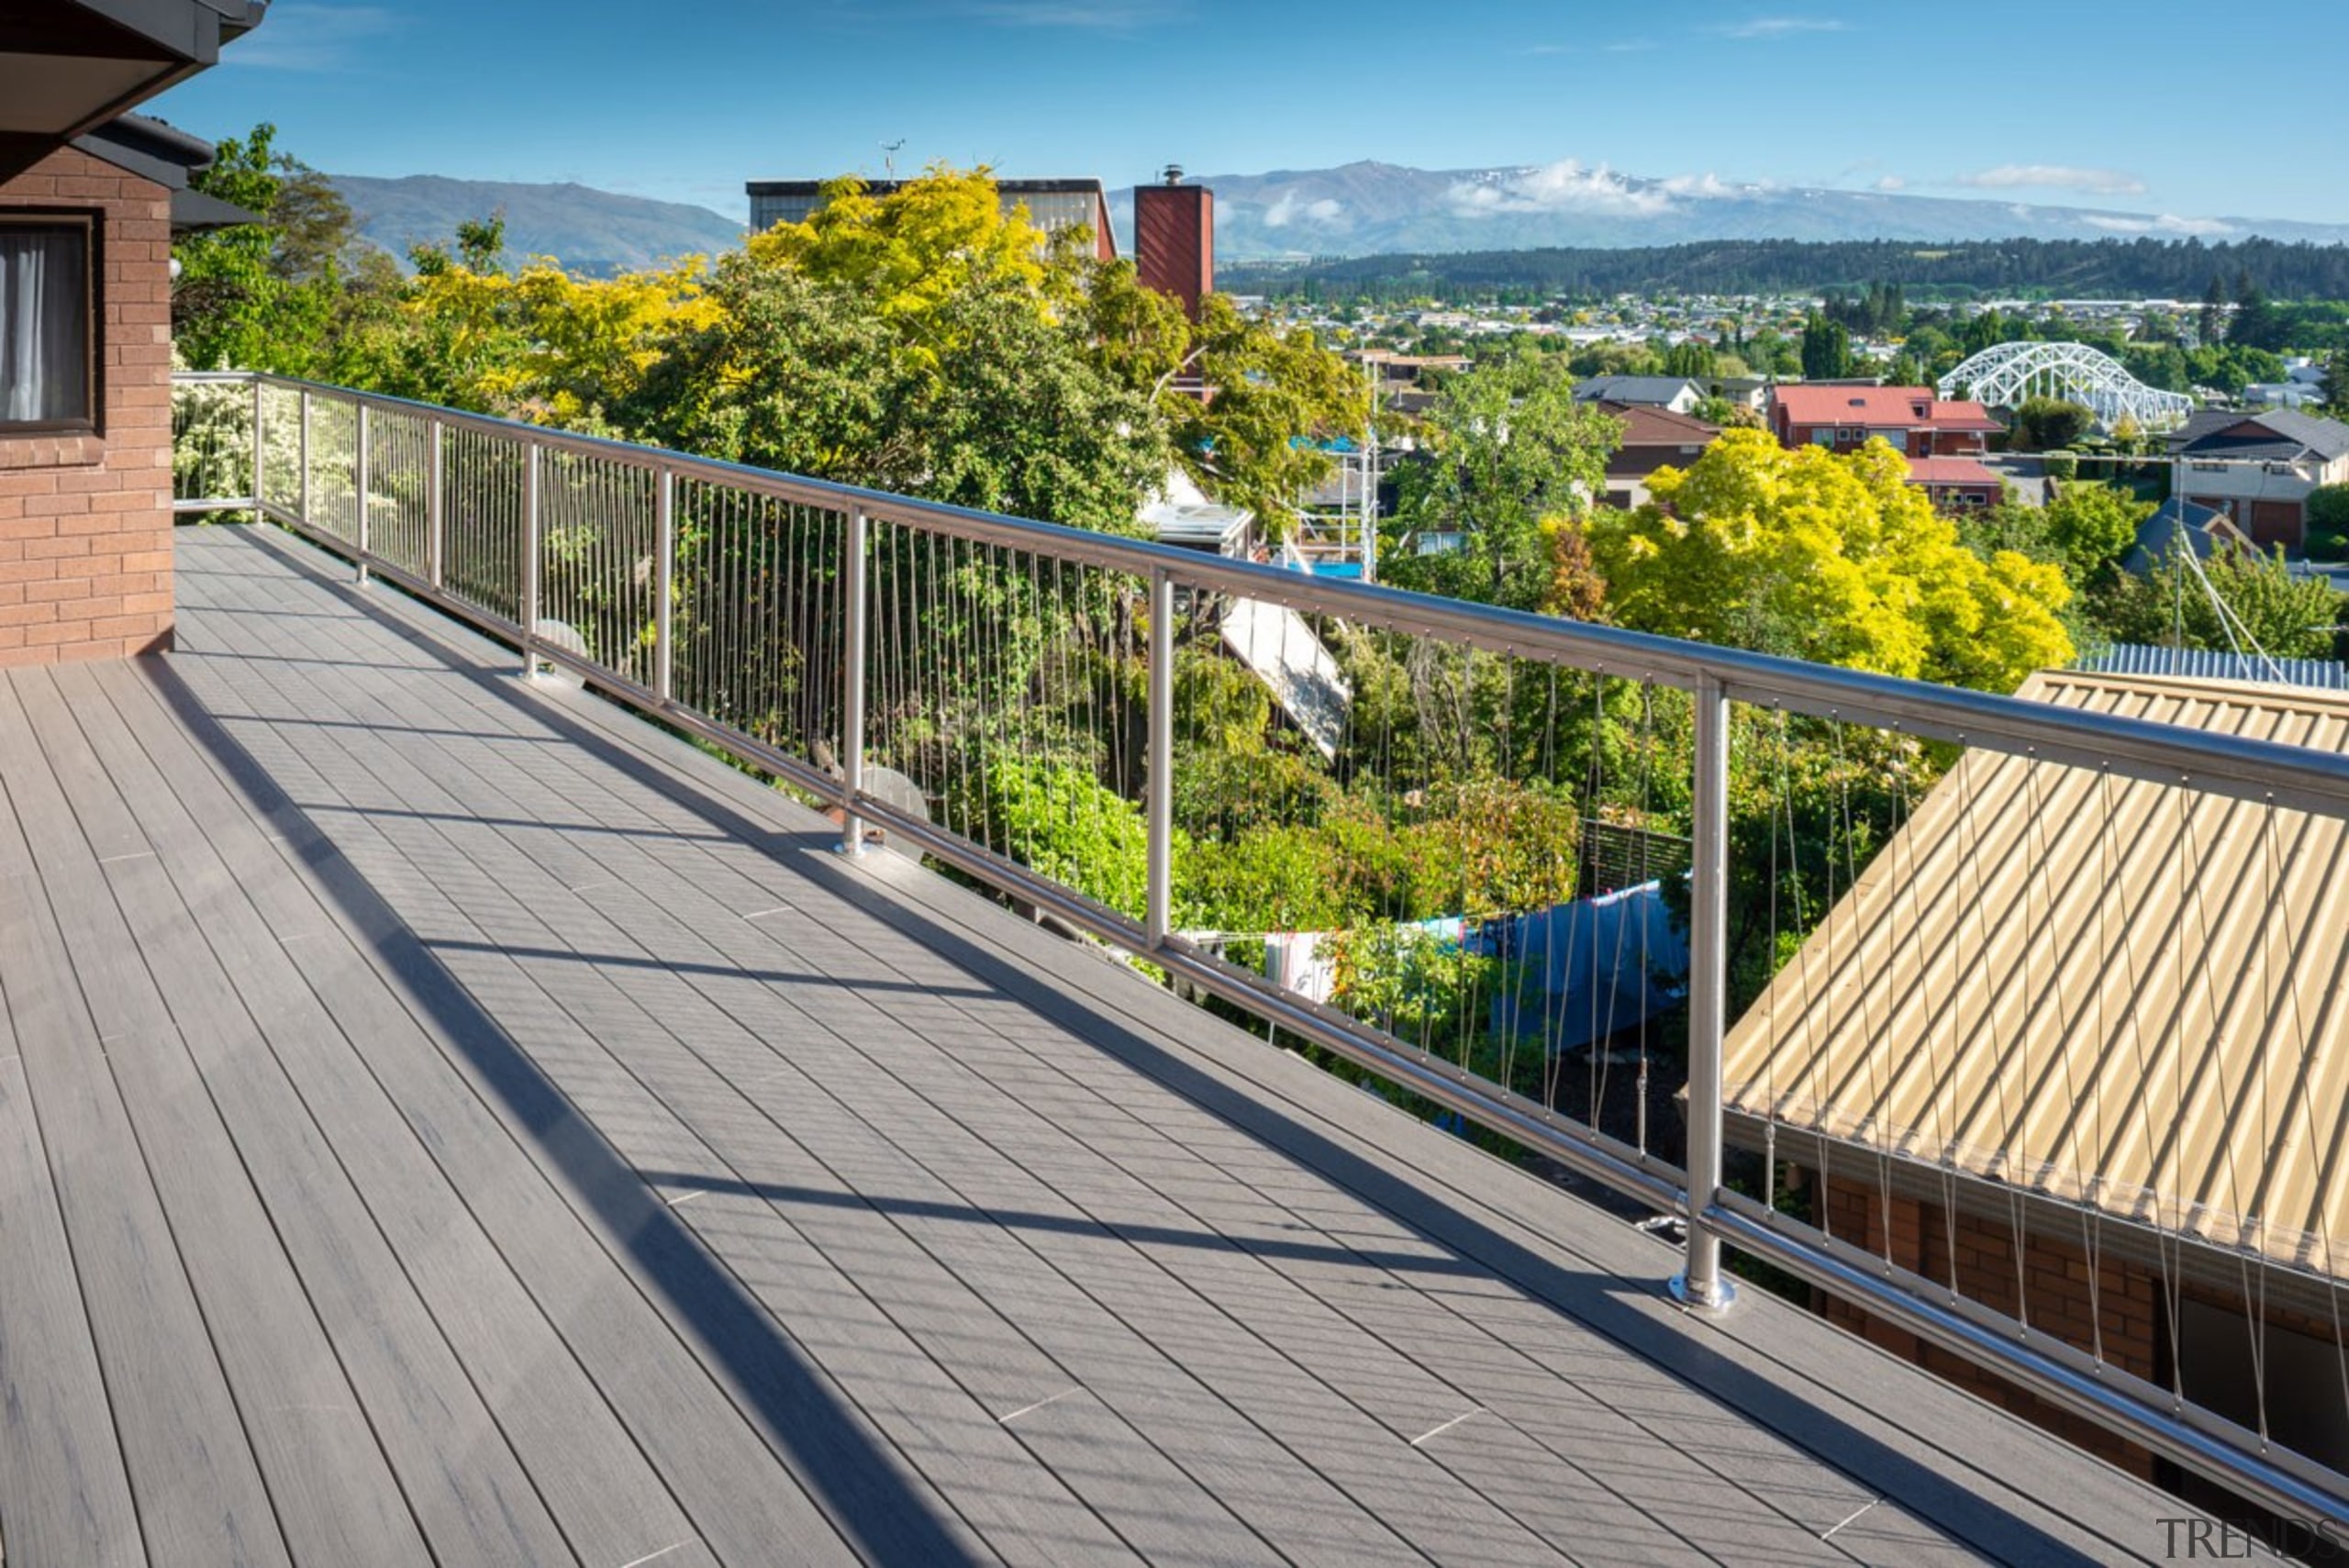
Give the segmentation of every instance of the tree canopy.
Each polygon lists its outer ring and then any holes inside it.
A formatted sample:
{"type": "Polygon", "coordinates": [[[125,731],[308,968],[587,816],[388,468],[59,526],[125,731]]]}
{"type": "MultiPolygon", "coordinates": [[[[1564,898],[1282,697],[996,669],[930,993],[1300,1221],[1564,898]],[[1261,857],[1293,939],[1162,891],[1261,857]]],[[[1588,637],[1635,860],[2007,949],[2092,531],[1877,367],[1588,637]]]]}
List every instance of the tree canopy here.
{"type": "Polygon", "coordinates": [[[1787,451],[1763,431],[1728,430],[1686,470],[1662,469],[1648,481],[1653,501],[1635,510],[1601,512],[1590,528],[1592,547],[1617,621],[1633,628],[1996,691],[2010,691],[2031,671],[2068,662],[2074,649],[2057,616],[2072,595],[2061,572],[2008,550],[1977,556],[1907,477],[1907,462],[1879,439],[1847,456],[1814,447],[1787,451]]]}
{"type": "Polygon", "coordinates": [[[1621,444],[1622,422],[1598,407],[1574,399],[1572,375],[1558,356],[1522,351],[1482,364],[1447,383],[1423,417],[1427,457],[1402,469],[1395,528],[1397,547],[1405,532],[1458,537],[1460,549],[1431,554],[1390,550],[1386,576],[1398,585],[1520,608],[1538,608],[1551,587],[1554,544],[1542,526],[1548,520],[1583,514],[1604,485],[1606,459],[1621,444]]]}

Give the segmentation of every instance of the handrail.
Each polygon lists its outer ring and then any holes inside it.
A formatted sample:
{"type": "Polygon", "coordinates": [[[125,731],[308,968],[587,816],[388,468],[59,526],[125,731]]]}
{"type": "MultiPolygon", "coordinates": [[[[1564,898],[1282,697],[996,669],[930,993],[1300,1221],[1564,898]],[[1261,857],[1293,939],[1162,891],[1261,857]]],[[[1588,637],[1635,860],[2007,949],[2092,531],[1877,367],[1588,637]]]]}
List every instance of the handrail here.
{"type": "Polygon", "coordinates": [[[754,493],[1051,555],[1062,560],[1143,577],[1164,568],[1184,581],[1305,612],[1463,641],[1495,652],[1542,657],[1590,671],[1693,690],[1704,674],[1719,679],[1731,699],[1977,747],[2331,814],[2349,814],[2349,756],[2052,705],[1338,579],[1313,578],[1275,566],[968,508],[388,396],[261,373],[182,373],[209,381],[253,380],[294,391],[306,390],[566,450],[718,480],[754,493]]]}
{"type": "Polygon", "coordinates": [[[1163,970],[1618,1191],[1689,1219],[1687,1262],[1675,1288],[1693,1307],[1719,1310],[1730,1298],[1719,1262],[1724,1242],[1772,1260],[2051,1401],[2283,1511],[2349,1527],[2349,1480],[2268,1451],[2260,1440],[2090,1366],[1988,1309],[1944,1305],[1827,1238],[1783,1225],[1720,1184],[1722,991],[1728,954],[1720,902],[1725,884],[1730,703],[1739,701],[2325,815],[2349,817],[2349,756],[1517,612],[1253,563],[280,376],[228,371],[175,374],[178,384],[252,387],[250,495],[174,504],[245,508],[286,525],[432,604],[518,646],[526,672],[549,664],[839,806],[852,852],[867,820],[1067,925],[1142,955],[1163,970]],[[1234,968],[1168,929],[1174,594],[1179,585],[1698,694],[1693,873],[1709,884],[1691,925],[1689,1168],[1684,1172],[1366,1023],[1234,968]],[[1149,587],[1148,911],[1138,920],[861,787],[867,540],[871,524],[891,525],[1125,575],[1149,587]],[[843,680],[855,683],[841,733],[845,765],[829,773],[676,698],[670,669],[678,479],[698,480],[852,519],[833,547],[847,606],[843,680]],[[537,617],[545,453],[578,453],[650,476],[656,591],[652,672],[640,676],[552,640],[537,617]],[[444,583],[443,436],[452,430],[488,433],[519,447],[524,476],[517,529],[522,584],[511,616],[444,583]],[[423,559],[402,562],[369,529],[368,413],[422,420],[430,477],[423,559]],[[324,399],[354,408],[359,445],[349,462],[357,518],[345,534],[310,517],[310,405],[324,399]],[[261,437],[264,387],[301,396],[298,504],[272,494],[261,437]]]}

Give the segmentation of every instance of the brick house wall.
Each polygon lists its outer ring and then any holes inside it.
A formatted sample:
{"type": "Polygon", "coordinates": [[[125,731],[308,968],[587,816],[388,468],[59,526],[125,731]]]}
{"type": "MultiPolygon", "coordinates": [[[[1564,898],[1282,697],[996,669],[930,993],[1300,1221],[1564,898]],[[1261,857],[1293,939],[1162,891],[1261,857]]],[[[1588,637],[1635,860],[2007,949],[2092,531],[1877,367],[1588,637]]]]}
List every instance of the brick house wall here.
{"type": "Polygon", "coordinates": [[[100,216],[95,248],[95,332],[101,400],[95,434],[0,435],[0,667],[137,654],[168,648],[173,627],[170,366],[169,196],[164,188],[68,146],[0,185],[0,210],[55,209],[100,216]]]}
{"type": "MultiPolygon", "coordinates": [[[[2030,1235],[2019,1268],[2013,1229],[2003,1218],[1958,1213],[1954,1226],[1943,1206],[1885,1193],[1864,1180],[1830,1174],[1820,1210],[1835,1239],[1892,1259],[1892,1263],[1941,1284],[1951,1280],[1954,1243],[1956,1288],[1961,1296],[2028,1324],[2158,1386],[2170,1387],[2166,1287],[2154,1268],[2109,1255],[2097,1260],[2093,1295],[2088,1255],[2082,1246],[2043,1235],[2030,1235]]],[[[1846,1303],[1814,1291],[1813,1307],[1832,1322],[2144,1479],[2182,1493],[2197,1505],[2240,1516],[2241,1505],[2192,1479],[2178,1476],[2149,1453],[1846,1303]]],[[[2245,1315],[2244,1295],[2201,1279],[2176,1283],[2176,1299],[2214,1307],[2233,1318],[2245,1315]]],[[[2341,1333],[2339,1327],[2269,1303],[2262,1316],[2267,1325],[2332,1345],[2341,1333]]]]}
{"type": "MultiPolygon", "coordinates": [[[[1954,1274],[1959,1294],[2084,1350],[2096,1350],[2095,1323],[2102,1324],[2102,1353],[2108,1362],[2148,1381],[2157,1379],[2159,1282],[2137,1264],[2099,1258],[2092,1309],[2088,1257],[2082,1248],[2035,1234],[2028,1238],[2019,1266],[2013,1232],[2003,1221],[1959,1212],[1954,1222],[1954,1274]]],[[[1828,1318],[1952,1383],[2150,1481],[2156,1478],[2152,1454],[1840,1300],[1820,1296],[1814,1303],[1828,1318]]],[[[1892,1195],[1852,1178],[1831,1175],[1825,1181],[1824,1221],[1833,1237],[1882,1257],[1888,1247],[1892,1263],[1939,1283],[1952,1278],[1953,1227],[1943,1207],[1892,1195]]]]}

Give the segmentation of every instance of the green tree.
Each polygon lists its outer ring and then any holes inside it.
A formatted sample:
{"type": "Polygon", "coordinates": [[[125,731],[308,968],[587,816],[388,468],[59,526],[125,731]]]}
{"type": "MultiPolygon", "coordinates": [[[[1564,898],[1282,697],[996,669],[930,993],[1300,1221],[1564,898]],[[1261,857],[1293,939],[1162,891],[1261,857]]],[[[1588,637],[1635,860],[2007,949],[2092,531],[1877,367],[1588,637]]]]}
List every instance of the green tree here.
{"type": "Polygon", "coordinates": [[[923,353],[903,353],[908,312],[893,318],[874,312],[861,285],[813,278],[796,267],[745,252],[722,259],[707,284],[711,313],[679,323],[634,392],[616,405],[623,428],[685,450],[1079,527],[1132,532],[1141,496],[1163,473],[1169,452],[1145,402],[1097,368],[1080,326],[1041,315],[1019,277],[970,270],[952,293],[930,295],[919,315],[923,353]]]}
{"type": "Polygon", "coordinates": [[[2072,596],[2060,571],[2008,550],[1978,558],[1908,479],[1907,462],[1878,439],[1846,456],[1812,447],[1787,452],[1762,431],[1728,430],[1685,472],[1664,469],[1648,482],[1654,501],[1632,512],[1601,513],[1591,527],[1592,547],[1618,623],[1641,629],[1995,691],[2011,691],[2032,670],[2066,663],[2074,650],[2057,615],[2072,596]]]}
{"type": "Polygon", "coordinates": [[[2062,551],[2075,582],[2084,582],[2119,561],[2134,543],[2137,528],[2154,510],[2153,503],[2141,501],[2129,492],[2092,482],[2067,484],[2045,509],[2048,537],[2062,551]]]}
{"type": "Polygon", "coordinates": [[[1715,355],[1711,345],[1691,338],[1671,347],[1664,357],[1664,374],[1700,381],[1716,374],[1715,355]]]}
{"type": "Polygon", "coordinates": [[[2216,345],[2225,335],[2229,298],[2223,278],[2215,271],[2210,276],[2203,295],[2198,317],[2198,340],[2202,345],[2216,345]]]}
{"type": "Polygon", "coordinates": [[[2349,555],[2349,483],[2317,486],[2305,501],[2308,529],[2307,551],[2312,559],[2339,560],[2349,555]]]}
{"type": "Polygon", "coordinates": [[[383,337],[395,330],[400,280],[390,258],[358,240],[349,207],[326,178],[275,146],[275,127],[263,122],[245,137],[221,139],[213,164],[191,177],[194,187],[250,212],[261,221],[180,236],[173,245],[181,270],[173,288],[174,350],[192,367],[257,369],[331,380],[360,380],[379,352],[383,337]]]}
{"type": "Polygon", "coordinates": [[[2096,418],[2092,411],[2078,403],[2042,395],[2029,398],[2015,410],[2009,429],[2009,445],[2019,451],[2047,451],[2069,447],[2088,436],[2095,429],[2096,418]]]}
{"type": "Polygon", "coordinates": [[[2333,350],[2327,360],[2323,386],[2325,395],[2324,411],[2332,417],[2349,420],[2349,343],[2333,350]]]}
{"type": "Polygon", "coordinates": [[[2326,579],[2295,574],[2279,551],[2265,558],[2223,551],[2200,564],[2200,572],[2175,558],[2143,577],[2125,573],[2097,597],[2093,612],[2099,626],[2117,641],[2223,651],[2258,650],[2277,658],[2327,658],[2334,648],[2334,630],[2349,610],[2326,579]],[[2230,612],[2223,622],[2212,596],[2230,612]]]}
{"type": "Polygon", "coordinates": [[[1386,576],[1396,584],[1519,608],[1538,608],[1552,584],[1554,547],[1542,528],[1545,519],[1583,513],[1604,484],[1606,459],[1621,442],[1621,423],[1592,405],[1574,400],[1572,377],[1557,357],[1521,352],[1479,366],[1446,384],[1424,417],[1426,456],[1401,471],[1394,550],[1386,553],[1386,576]],[[1458,535],[1463,546],[1457,552],[1418,556],[1400,548],[1404,532],[1458,535]]]}
{"type": "Polygon", "coordinates": [[[1203,380],[1208,395],[1202,401],[1167,384],[1159,389],[1155,405],[1172,426],[1175,449],[1218,500],[1252,508],[1275,535],[1284,534],[1308,490],[1329,475],[1334,462],[1319,443],[1340,437],[1359,438],[1371,417],[1370,390],[1361,373],[1319,342],[1311,331],[1249,318],[1224,295],[1208,296],[1185,360],[1203,380]]]}
{"type": "Polygon", "coordinates": [[[1848,328],[1814,312],[1805,322],[1799,351],[1802,376],[1808,380],[1832,380],[1851,376],[1854,369],[1848,328]]]}
{"type": "Polygon", "coordinates": [[[2226,342],[2230,347],[2276,351],[2284,346],[2282,339],[2282,317],[2248,270],[2238,274],[2235,287],[2236,309],[2226,331],[2226,342]]]}

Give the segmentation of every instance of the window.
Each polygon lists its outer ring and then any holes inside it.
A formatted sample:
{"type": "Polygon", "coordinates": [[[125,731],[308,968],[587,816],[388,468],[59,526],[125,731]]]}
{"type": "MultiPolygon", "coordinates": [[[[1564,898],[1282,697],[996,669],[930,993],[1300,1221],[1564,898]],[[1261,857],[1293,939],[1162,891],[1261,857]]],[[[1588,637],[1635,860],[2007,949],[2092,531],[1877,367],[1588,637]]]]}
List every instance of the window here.
{"type": "Polygon", "coordinates": [[[93,222],[86,217],[0,214],[0,431],[92,429],[95,428],[95,374],[92,285],[93,222]]]}

